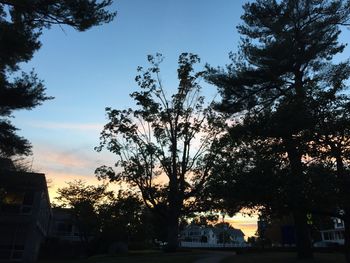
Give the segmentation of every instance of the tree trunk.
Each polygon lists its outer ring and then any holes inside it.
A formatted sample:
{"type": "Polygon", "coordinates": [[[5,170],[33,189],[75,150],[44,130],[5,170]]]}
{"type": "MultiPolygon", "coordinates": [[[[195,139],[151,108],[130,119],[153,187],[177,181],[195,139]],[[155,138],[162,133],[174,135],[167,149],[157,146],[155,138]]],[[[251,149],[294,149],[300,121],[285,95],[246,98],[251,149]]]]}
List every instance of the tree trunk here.
{"type": "Polygon", "coordinates": [[[284,142],[286,146],[292,174],[292,179],[289,183],[293,185],[293,190],[288,193],[290,200],[290,204],[292,208],[292,213],[294,218],[295,228],[295,233],[297,253],[298,259],[309,259],[313,257],[310,233],[309,232],[309,227],[307,223],[307,217],[306,198],[307,198],[304,194],[304,187],[302,157],[301,153],[298,150],[298,148],[292,138],[285,138],[284,142]]]}
{"type": "Polygon", "coordinates": [[[177,250],[178,244],[179,224],[179,220],[182,202],[178,199],[180,199],[180,194],[178,190],[177,179],[175,176],[172,178],[170,178],[169,185],[170,190],[169,193],[169,205],[167,215],[167,239],[168,245],[167,243],[166,250],[169,252],[174,252],[177,250]]]}
{"type": "Polygon", "coordinates": [[[343,203],[344,217],[343,216],[344,226],[344,251],[347,263],[350,263],[350,209],[349,202],[350,198],[348,190],[350,185],[349,180],[344,168],[344,164],[343,159],[341,153],[341,149],[337,148],[333,148],[333,153],[336,159],[337,171],[338,178],[340,181],[340,199],[343,203]]]}
{"type": "Polygon", "coordinates": [[[172,213],[169,214],[167,225],[167,241],[168,243],[166,247],[166,251],[169,252],[174,252],[177,250],[178,246],[178,242],[179,226],[179,217],[172,213]]]}
{"type": "Polygon", "coordinates": [[[293,215],[295,224],[296,244],[297,252],[298,259],[309,259],[313,257],[311,240],[310,239],[310,234],[309,227],[307,223],[307,213],[304,211],[300,210],[297,210],[293,211],[293,215]]]}

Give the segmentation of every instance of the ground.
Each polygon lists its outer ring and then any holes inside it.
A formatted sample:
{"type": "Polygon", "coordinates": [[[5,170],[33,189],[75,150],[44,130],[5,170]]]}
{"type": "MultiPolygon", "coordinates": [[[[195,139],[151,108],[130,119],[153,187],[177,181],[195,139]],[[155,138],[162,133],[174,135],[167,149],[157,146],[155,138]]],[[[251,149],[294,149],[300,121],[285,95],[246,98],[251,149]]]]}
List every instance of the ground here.
{"type": "Polygon", "coordinates": [[[320,253],[315,254],[314,260],[302,261],[296,260],[296,254],[288,252],[249,253],[240,255],[236,255],[232,252],[199,251],[172,253],[165,253],[153,251],[145,252],[136,252],[123,256],[95,256],[85,260],[60,260],[40,261],[37,263],[149,263],[225,263],[303,263],[345,263],[344,255],[335,253],[332,254],[320,253]]]}
{"type": "Polygon", "coordinates": [[[156,251],[138,251],[132,252],[127,255],[113,256],[104,255],[100,256],[94,256],[84,260],[42,260],[37,263],[145,263],[149,262],[154,263],[192,263],[201,258],[205,257],[207,253],[205,252],[187,252],[171,253],[167,253],[156,251]]]}
{"type": "Polygon", "coordinates": [[[256,262],[263,263],[336,263],[346,263],[344,255],[337,253],[330,254],[324,253],[315,253],[314,259],[310,260],[296,260],[296,253],[286,252],[270,252],[266,253],[249,253],[241,255],[235,256],[227,257],[219,263],[258,263],[256,262]]]}

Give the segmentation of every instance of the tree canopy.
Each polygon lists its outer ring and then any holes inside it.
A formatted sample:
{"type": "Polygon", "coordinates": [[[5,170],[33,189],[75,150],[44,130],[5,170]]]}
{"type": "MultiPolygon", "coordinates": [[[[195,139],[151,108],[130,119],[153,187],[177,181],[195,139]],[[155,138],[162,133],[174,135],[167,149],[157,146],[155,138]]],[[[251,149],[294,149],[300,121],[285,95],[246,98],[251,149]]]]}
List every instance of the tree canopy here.
{"type": "Polygon", "coordinates": [[[137,109],[118,110],[110,108],[106,109],[108,121],[101,134],[101,143],[97,150],[105,148],[119,157],[116,163],[116,171],[104,166],[97,169],[97,176],[101,178],[108,178],[112,181],[122,181],[138,188],[146,205],[153,211],[165,218],[168,225],[168,242],[171,249],[176,248],[177,242],[179,217],[197,209],[203,186],[211,175],[211,171],[219,151],[215,145],[225,126],[223,116],[214,112],[210,104],[205,104],[204,98],[200,94],[199,80],[203,73],[194,71],[194,65],[199,62],[198,56],[188,53],[184,53],[179,56],[178,78],[179,84],[175,93],[171,97],[167,96],[160,75],[160,64],[163,58],[160,54],[147,57],[151,67],[145,69],[139,66],[138,70],[140,74],[135,79],[141,90],[131,94],[137,105],[137,109]]]}
{"type": "Polygon", "coordinates": [[[77,180],[66,183],[67,185],[58,189],[55,206],[59,208],[65,208],[72,216],[72,223],[77,227],[81,242],[86,252],[108,253],[116,242],[122,242],[131,246],[135,244],[145,246],[150,245],[155,234],[152,215],[147,212],[140,197],[131,191],[124,191],[120,190],[116,195],[114,191],[108,189],[108,184],[103,184],[95,186],[86,184],[83,180],[77,180]]]}
{"type": "MultiPolygon", "coordinates": [[[[325,99],[338,101],[345,98],[346,81],[349,77],[349,67],[347,63],[334,64],[331,59],[344,50],[345,45],[337,42],[341,32],[340,25],[348,25],[350,17],[349,3],[344,1],[312,0],[260,0],[244,5],[243,23],[237,28],[242,37],[239,53],[230,55],[234,62],[226,68],[208,68],[207,80],[218,87],[223,101],[217,106],[220,110],[230,113],[236,120],[229,137],[235,150],[239,148],[235,164],[241,172],[257,182],[249,184],[254,188],[260,186],[260,190],[253,193],[261,193],[266,202],[286,208],[293,214],[296,229],[298,253],[300,258],[312,256],[306,216],[315,203],[313,179],[314,163],[310,163],[310,146],[313,142],[320,115],[320,111],[324,105],[325,99]],[[274,186],[269,194],[267,186],[274,186]]],[[[319,169],[319,177],[327,174],[319,169]]]]}
{"type": "Polygon", "coordinates": [[[99,232],[99,219],[98,215],[100,207],[105,203],[109,202],[112,197],[113,199],[113,193],[107,190],[107,184],[97,185],[99,186],[87,185],[83,180],[77,180],[70,182],[68,182],[66,187],[59,188],[57,191],[57,195],[56,199],[61,207],[68,208],[74,218],[75,223],[78,228],[81,242],[85,247],[87,249],[92,236],[96,236],[99,232]]]}

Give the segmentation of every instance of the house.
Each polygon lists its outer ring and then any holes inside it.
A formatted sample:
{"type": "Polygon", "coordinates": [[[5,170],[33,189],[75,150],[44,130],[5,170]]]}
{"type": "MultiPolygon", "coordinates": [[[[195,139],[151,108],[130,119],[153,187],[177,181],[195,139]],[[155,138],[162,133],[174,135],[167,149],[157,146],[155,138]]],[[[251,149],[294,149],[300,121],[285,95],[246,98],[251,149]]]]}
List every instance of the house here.
{"type": "MultiPolygon", "coordinates": [[[[258,224],[258,231],[260,240],[265,242],[265,245],[279,247],[279,246],[288,247],[292,247],[296,245],[295,229],[293,217],[289,216],[284,216],[279,218],[275,217],[269,220],[269,222],[261,218],[259,219],[258,224]]],[[[344,244],[344,222],[338,218],[334,218],[322,217],[322,220],[319,219],[313,222],[311,214],[307,221],[310,226],[310,236],[314,247],[324,247],[335,246],[344,244]]]]}
{"type": "Polygon", "coordinates": [[[242,247],[246,246],[244,239],[244,234],[240,229],[236,229],[232,227],[225,224],[218,226],[201,226],[193,224],[189,224],[180,234],[180,247],[198,247],[213,248],[236,247],[242,247]]]}
{"type": "Polygon", "coordinates": [[[69,208],[65,208],[57,207],[56,208],[52,208],[52,217],[50,225],[49,237],[57,239],[61,241],[77,242],[80,241],[80,237],[79,230],[76,224],[73,216],[69,208]]]}
{"type": "Polygon", "coordinates": [[[320,230],[322,241],[314,244],[315,247],[326,246],[331,245],[329,244],[340,245],[344,245],[344,221],[338,218],[332,218],[333,220],[334,225],[332,229],[320,230]]]}
{"type": "Polygon", "coordinates": [[[268,221],[264,220],[264,218],[259,218],[258,223],[257,221],[258,228],[257,232],[259,233],[259,237],[261,241],[262,241],[264,245],[273,246],[281,246],[292,247],[296,245],[295,230],[293,217],[289,215],[290,216],[276,217],[273,218],[268,221]]]}
{"type": "Polygon", "coordinates": [[[13,262],[11,261],[31,263],[36,261],[41,245],[48,233],[51,211],[45,174],[16,171],[11,161],[7,159],[0,159],[0,262],[13,262]]]}
{"type": "Polygon", "coordinates": [[[76,220],[70,208],[55,207],[51,209],[52,211],[52,216],[50,221],[50,225],[48,235],[46,241],[43,245],[40,254],[40,259],[51,260],[63,260],[75,258],[80,257],[85,255],[85,251],[83,247],[80,233],[77,225],[76,220]]]}

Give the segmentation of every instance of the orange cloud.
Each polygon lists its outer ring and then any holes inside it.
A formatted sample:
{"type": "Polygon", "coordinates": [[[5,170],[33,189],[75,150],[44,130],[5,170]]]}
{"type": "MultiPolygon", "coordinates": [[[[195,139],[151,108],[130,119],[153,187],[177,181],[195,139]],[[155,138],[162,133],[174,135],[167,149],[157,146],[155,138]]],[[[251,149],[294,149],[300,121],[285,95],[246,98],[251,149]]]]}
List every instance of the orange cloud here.
{"type": "Polygon", "coordinates": [[[225,221],[229,223],[234,227],[242,230],[245,235],[245,238],[252,236],[254,236],[257,230],[257,223],[258,217],[257,215],[247,216],[241,213],[238,213],[233,217],[225,219],[225,221]]]}
{"type": "Polygon", "coordinates": [[[46,177],[49,182],[49,189],[50,199],[52,202],[57,195],[56,190],[64,186],[65,186],[67,182],[79,179],[83,180],[88,184],[96,185],[102,183],[97,180],[94,174],[96,168],[103,164],[109,165],[113,164],[111,155],[97,153],[88,147],[83,146],[80,148],[68,150],[63,150],[61,146],[53,144],[35,144],[34,149],[33,148],[35,158],[33,160],[32,170],[46,174],[46,177]]]}

